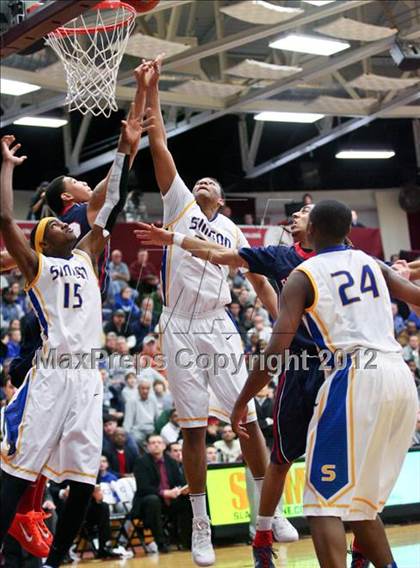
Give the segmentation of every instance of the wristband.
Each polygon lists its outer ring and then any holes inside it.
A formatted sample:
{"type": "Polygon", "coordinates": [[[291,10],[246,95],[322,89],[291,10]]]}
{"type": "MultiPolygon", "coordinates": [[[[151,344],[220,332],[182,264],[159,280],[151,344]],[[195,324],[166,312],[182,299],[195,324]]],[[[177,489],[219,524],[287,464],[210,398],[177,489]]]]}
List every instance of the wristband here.
{"type": "Polygon", "coordinates": [[[173,237],[173,244],[179,246],[181,248],[185,237],[183,234],[178,232],[174,232],[173,237]]]}

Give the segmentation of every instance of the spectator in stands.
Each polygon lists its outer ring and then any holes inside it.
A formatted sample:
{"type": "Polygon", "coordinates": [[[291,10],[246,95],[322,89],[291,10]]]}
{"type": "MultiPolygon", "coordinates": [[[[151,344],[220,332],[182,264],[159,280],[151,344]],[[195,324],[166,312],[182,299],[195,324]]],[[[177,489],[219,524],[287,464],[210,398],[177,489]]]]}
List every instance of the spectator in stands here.
{"type": "Polygon", "coordinates": [[[145,443],[147,436],[155,431],[155,421],[159,415],[159,411],[157,403],[155,399],[151,394],[151,386],[149,382],[144,380],[140,380],[138,388],[139,395],[136,400],[131,400],[127,402],[125,411],[124,424],[124,429],[133,435],[137,443],[141,446],[145,443]]]}
{"type": "MultiPolygon", "coordinates": [[[[113,437],[118,427],[118,421],[115,416],[109,415],[105,415],[103,421],[103,453],[108,456],[112,451],[114,447],[113,437]]],[[[129,448],[135,452],[138,456],[139,452],[136,442],[133,437],[126,432],[126,442],[129,448]]]]}
{"type": "Polygon", "coordinates": [[[238,461],[241,456],[241,450],[240,443],[230,425],[224,425],[222,432],[222,440],[217,440],[214,444],[217,450],[220,450],[221,456],[221,461],[225,463],[232,463],[238,461]]]}
{"type": "Polygon", "coordinates": [[[158,372],[153,369],[149,369],[154,372],[160,376],[154,379],[153,384],[153,389],[160,413],[164,411],[170,411],[173,407],[173,398],[170,392],[168,391],[165,379],[158,372]]]}
{"type": "Polygon", "coordinates": [[[304,205],[309,205],[314,203],[312,195],[309,193],[305,193],[302,198],[302,201],[304,205]]]}
{"type": "Polygon", "coordinates": [[[391,304],[394,323],[394,332],[397,337],[405,328],[404,320],[403,319],[401,315],[399,315],[398,309],[398,305],[394,302],[391,303],[391,304]]]}
{"type": "Polygon", "coordinates": [[[255,225],[255,222],[254,217],[252,214],[248,213],[244,215],[244,224],[250,226],[255,225]]]}
{"type": "Polygon", "coordinates": [[[47,207],[45,199],[45,191],[49,184],[49,181],[43,181],[38,187],[35,192],[35,193],[31,199],[29,206],[29,210],[27,216],[27,220],[37,221],[41,219],[43,215],[43,209],[47,207]]]}
{"type": "Polygon", "coordinates": [[[407,319],[407,325],[409,325],[409,323],[414,323],[416,327],[416,330],[417,332],[420,328],[420,317],[413,311],[411,311],[407,319]]]}
{"type": "Polygon", "coordinates": [[[110,332],[114,332],[118,336],[129,337],[132,333],[130,326],[126,324],[126,314],[123,309],[119,308],[113,312],[111,321],[105,324],[104,331],[107,335],[110,332]]]}
{"type": "Polygon", "coordinates": [[[14,330],[19,330],[20,332],[22,328],[20,320],[16,319],[12,320],[11,320],[9,324],[9,328],[8,331],[10,332],[14,330]]]}
{"type": "Polygon", "coordinates": [[[259,340],[262,339],[268,343],[271,337],[272,333],[272,327],[265,325],[264,318],[259,315],[254,315],[253,321],[254,325],[247,333],[249,339],[252,335],[257,335],[259,340]]]}
{"type": "Polygon", "coordinates": [[[130,272],[130,285],[137,290],[139,284],[143,284],[156,285],[158,282],[158,275],[154,266],[148,261],[149,257],[148,250],[140,249],[137,254],[137,259],[131,263],[129,268],[130,272]]]}
{"type": "Polygon", "coordinates": [[[358,215],[356,211],[352,209],[351,213],[352,217],[352,221],[351,223],[352,227],[365,227],[365,225],[359,222],[358,219],[358,215]]]}
{"type": "MultiPolygon", "coordinates": [[[[0,308],[2,320],[2,325],[8,325],[10,321],[16,319],[21,319],[25,315],[16,292],[16,288],[9,284],[8,283],[6,288],[5,286],[1,291],[1,301],[0,308]]],[[[4,280],[2,280],[2,284],[5,284],[4,280]]]]}
{"type": "Polygon", "coordinates": [[[240,319],[241,307],[238,301],[233,301],[229,304],[228,308],[231,318],[235,323],[238,328],[240,324],[240,319]]]}
{"type": "Polygon", "coordinates": [[[115,481],[118,479],[118,475],[110,469],[109,461],[106,455],[102,455],[100,461],[99,471],[98,476],[98,483],[111,483],[111,481],[115,481]]]}
{"type": "Polygon", "coordinates": [[[20,329],[9,329],[8,334],[9,339],[7,345],[7,358],[12,359],[20,355],[21,345],[21,333],[20,329]]]}
{"type": "Polygon", "coordinates": [[[273,413],[274,401],[269,396],[268,386],[265,386],[257,395],[255,399],[257,418],[262,432],[266,441],[267,447],[271,449],[273,442],[273,413]]]}
{"type": "Polygon", "coordinates": [[[166,445],[176,442],[179,440],[181,433],[181,429],[178,420],[178,415],[176,409],[172,409],[169,415],[169,420],[165,426],[161,430],[160,434],[163,440],[166,445]]]}
{"type": "Polygon", "coordinates": [[[121,395],[125,405],[126,405],[129,400],[136,400],[138,396],[138,381],[137,376],[135,371],[131,370],[125,374],[125,386],[122,390],[121,395]]]}
{"type": "Polygon", "coordinates": [[[113,331],[111,331],[106,333],[105,342],[105,346],[104,344],[105,349],[109,356],[110,355],[116,352],[117,346],[117,334],[113,331]]]}
{"type": "Polygon", "coordinates": [[[420,409],[419,409],[417,414],[417,418],[416,427],[413,437],[412,444],[412,446],[420,446],[420,409]]]}
{"type": "Polygon", "coordinates": [[[123,310],[128,318],[129,314],[134,318],[138,317],[140,313],[140,308],[136,305],[134,297],[134,291],[131,287],[127,285],[121,291],[121,292],[115,295],[115,310],[123,310]]]}
{"type": "Polygon", "coordinates": [[[131,328],[134,335],[136,339],[136,345],[138,349],[143,345],[145,340],[146,336],[152,337],[148,335],[153,331],[153,313],[148,310],[142,311],[137,315],[137,320],[133,323],[131,328]]]}
{"type": "Polygon", "coordinates": [[[416,365],[417,369],[420,369],[420,362],[419,343],[419,339],[417,335],[411,335],[409,338],[408,343],[403,349],[403,357],[405,361],[415,360],[416,365]]]}
{"type": "Polygon", "coordinates": [[[100,485],[96,485],[93,492],[87,511],[83,528],[89,533],[95,531],[98,537],[99,548],[95,554],[96,558],[105,559],[118,558],[122,555],[112,552],[111,545],[110,513],[108,504],[104,502],[102,490],[100,485]]]}
{"type": "Polygon", "coordinates": [[[213,445],[216,441],[220,439],[219,432],[219,421],[218,419],[214,417],[210,417],[208,421],[208,423],[206,431],[206,446],[211,445],[213,445]]]}
{"type": "Polygon", "coordinates": [[[183,482],[177,462],[164,452],[164,443],[160,435],[150,435],[147,440],[147,453],[136,461],[134,472],[137,487],[132,508],[132,518],[142,518],[145,527],[151,529],[160,552],[168,552],[169,548],[163,530],[163,516],[167,517],[175,528],[178,535],[177,541],[186,547],[190,546],[192,510],[189,501],[184,495],[188,490],[183,488],[183,482]]]}
{"type": "MultiPolygon", "coordinates": [[[[147,295],[142,298],[140,305],[140,309],[142,313],[149,312],[153,313],[151,328],[154,329],[159,319],[160,312],[158,313],[155,309],[155,299],[151,295],[147,295]]],[[[158,312],[159,310],[159,306],[157,306],[158,312]]]]}
{"type": "Polygon", "coordinates": [[[142,346],[142,350],[140,353],[140,357],[145,359],[146,363],[157,371],[166,378],[166,371],[164,367],[164,362],[162,357],[159,351],[159,347],[157,339],[154,335],[149,335],[144,338],[142,346]]]}
{"type": "Polygon", "coordinates": [[[127,434],[122,427],[117,427],[113,433],[111,443],[106,452],[104,452],[109,461],[109,465],[112,471],[120,477],[123,477],[133,473],[134,465],[139,453],[137,447],[135,450],[128,441],[127,434]]]}
{"type": "Polygon", "coordinates": [[[128,195],[125,207],[124,208],[125,221],[128,222],[147,221],[147,209],[145,204],[143,200],[143,196],[141,192],[137,189],[131,191],[128,195]]]}
{"type": "Polygon", "coordinates": [[[217,448],[213,445],[209,445],[208,447],[207,445],[206,452],[207,464],[210,464],[219,463],[219,459],[218,452],[217,448]]]}
{"type": "Polygon", "coordinates": [[[186,485],[185,472],[184,474],[183,462],[182,445],[178,442],[173,442],[168,445],[166,450],[168,454],[173,460],[177,462],[178,467],[181,477],[183,485],[184,486],[186,485]]]}
{"type": "Polygon", "coordinates": [[[111,260],[109,264],[109,273],[112,280],[115,292],[117,293],[121,292],[123,288],[127,286],[130,279],[130,274],[129,269],[126,263],[122,261],[122,253],[119,249],[114,249],[111,254],[111,260]]]}

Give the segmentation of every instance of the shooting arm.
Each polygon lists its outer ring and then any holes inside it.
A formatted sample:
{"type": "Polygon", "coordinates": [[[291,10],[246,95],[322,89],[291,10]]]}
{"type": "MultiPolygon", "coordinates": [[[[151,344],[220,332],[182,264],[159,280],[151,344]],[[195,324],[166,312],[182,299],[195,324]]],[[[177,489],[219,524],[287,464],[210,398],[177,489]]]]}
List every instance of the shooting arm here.
{"type": "Polygon", "coordinates": [[[15,138],[6,136],[2,140],[2,147],[3,159],[0,176],[0,227],[6,247],[24,276],[28,282],[32,281],[37,273],[38,269],[38,258],[35,252],[31,249],[30,245],[23,232],[13,218],[13,194],[12,181],[15,164],[13,163],[14,153],[21,145],[17,145],[14,149],[8,148],[15,138]]]}
{"type": "Polygon", "coordinates": [[[269,312],[272,318],[276,320],[278,316],[278,300],[276,292],[267,279],[267,278],[261,275],[250,272],[244,274],[252,285],[257,295],[260,299],[269,312]]]}
{"type": "Polygon", "coordinates": [[[150,112],[155,118],[154,127],[149,133],[149,139],[156,179],[161,193],[164,196],[169,190],[176,175],[176,167],[172,156],[167,147],[167,140],[165,127],[161,111],[158,84],[156,83],[149,88],[148,95],[148,104],[151,110],[150,112]]]}

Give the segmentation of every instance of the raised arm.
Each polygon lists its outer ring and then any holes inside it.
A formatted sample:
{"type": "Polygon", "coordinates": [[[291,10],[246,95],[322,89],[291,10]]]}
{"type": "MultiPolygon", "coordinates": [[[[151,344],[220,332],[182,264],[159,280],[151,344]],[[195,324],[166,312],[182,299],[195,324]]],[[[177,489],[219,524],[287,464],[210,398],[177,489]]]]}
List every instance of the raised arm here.
{"type": "Polygon", "coordinates": [[[143,245],[148,245],[165,246],[175,244],[188,251],[195,256],[204,260],[210,261],[214,264],[225,265],[235,268],[243,267],[248,269],[248,264],[246,260],[242,259],[237,250],[224,247],[214,242],[208,241],[194,237],[189,237],[159,228],[152,224],[138,223],[139,228],[134,231],[136,238],[141,241],[143,245]]]}
{"type": "Polygon", "coordinates": [[[141,132],[141,116],[135,116],[134,109],[134,103],[132,103],[130,111],[126,121],[122,121],[121,137],[118,149],[109,177],[109,183],[105,201],[95,220],[95,223],[91,231],[78,243],[77,248],[86,252],[90,255],[95,266],[100,255],[103,251],[112,229],[115,224],[119,214],[124,207],[127,195],[129,164],[131,149],[132,145],[139,136],[141,132]]]}
{"type": "MultiPolygon", "coordinates": [[[[151,70],[151,63],[143,63],[135,69],[134,73],[137,83],[137,87],[134,102],[134,115],[138,117],[143,117],[145,113],[145,109],[147,94],[147,86],[148,76],[151,70]]],[[[96,186],[89,201],[87,209],[87,216],[90,226],[93,227],[96,218],[105,201],[112,167],[106,177],[100,182],[96,186]]],[[[133,139],[130,149],[130,154],[129,169],[131,167],[137,154],[141,135],[141,130],[139,130],[137,139],[133,139]]],[[[121,145],[123,143],[120,135],[117,152],[122,152],[121,145]]]]}
{"type": "Polygon", "coordinates": [[[273,287],[265,276],[258,274],[250,272],[246,272],[245,276],[251,284],[256,292],[257,296],[262,302],[270,314],[273,319],[276,320],[278,316],[278,297],[273,287]]]}
{"type": "Polygon", "coordinates": [[[158,56],[153,63],[153,69],[154,71],[150,80],[148,91],[148,105],[150,108],[147,112],[149,120],[151,114],[154,118],[154,122],[155,128],[149,134],[149,139],[156,179],[162,196],[168,192],[176,175],[176,167],[172,156],[167,147],[167,140],[165,127],[161,111],[159,92],[159,80],[162,61],[162,56],[158,56]]]}
{"type": "Polygon", "coordinates": [[[10,134],[1,139],[2,164],[0,176],[0,228],[7,249],[12,256],[20,270],[28,282],[32,281],[37,273],[38,269],[38,257],[31,247],[23,232],[13,218],[13,189],[12,184],[14,168],[25,160],[26,156],[16,157],[16,151],[20,148],[20,144],[12,145],[16,138],[10,134]]]}
{"type": "Polygon", "coordinates": [[[420,259],[418,259],[407,264],[410,270],[410,279],[411,281],[416,280],[420,280],[420,259]]]}
{"type": "Polygon", "coordinates": [[[309,281],[305,274],[295,270],[289,277],[283,289],[280,300],[280,313],[274,327],[270,341],[264,352],[264,359],[258,364],[258,368],[252,370],[237,400],[231,417],[232,427],[241,437],[248,437],[246,430],[240,423],[246,413],[247,404],[271,379],[272,373],[281,370],[286,349],[290,346],[300,323],[306,307],[312,303],[313,290],[309,281]],[[274,356],[278,357],[276,368],[273,368],[274,356]]]}
{"type": "Polygon", "coordinates": [[[420,313],[420,287],[399,275],[397,271],[390,268],[382,262],[378,262],[383,274],[392,297],[405,302],[418,314],[420,313]]]}

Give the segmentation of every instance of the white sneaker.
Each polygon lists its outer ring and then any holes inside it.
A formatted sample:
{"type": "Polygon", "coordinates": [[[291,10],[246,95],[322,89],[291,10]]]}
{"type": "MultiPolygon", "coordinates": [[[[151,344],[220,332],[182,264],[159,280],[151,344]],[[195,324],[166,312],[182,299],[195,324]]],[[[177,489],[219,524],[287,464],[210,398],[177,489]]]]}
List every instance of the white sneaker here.
{"type": "Polygon", "coordinates": [[[192,557],[196,565],[201,566],[212,566],[215,562],[215,555],[211,540],[210,520],[207,516],[205,517],[197,517],[193,519],[192,530],[192,557]]]}
{"type": "Polygon", "coordinates": [[[292,524],[285,518],[281,516],[274,516],[272,524],[272,529],[274,540],[281,543],[294,542],[298,540],[299,536],[298,532],[292,524]]]}
{"type": "Polygon", "coordinates": [[[146,552],[149,554],[154,554],[158,553],[158,547],[156,542],[154,541],[151,542],[145,545],[146,552]]]}

